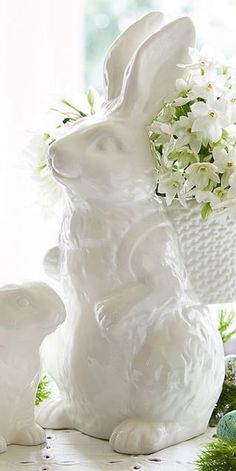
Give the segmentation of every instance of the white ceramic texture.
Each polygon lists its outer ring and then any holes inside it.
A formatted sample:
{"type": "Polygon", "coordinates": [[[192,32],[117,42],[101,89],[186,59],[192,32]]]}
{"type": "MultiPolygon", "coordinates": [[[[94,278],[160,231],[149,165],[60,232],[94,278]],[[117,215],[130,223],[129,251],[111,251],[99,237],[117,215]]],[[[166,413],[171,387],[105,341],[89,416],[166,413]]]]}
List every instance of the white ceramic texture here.
{"type": "Polygon", "coordinates": [[[236,301],[236,222],[231,218],[226,218],[221,216],[215,217],[210,217],[206,222],[201,219],[199,206],[193,203],[189,203],[188,208],[183,208],[179,202],[174,202],[167,209],[168,214],[177,232],[180,250],[192,286],[198,297],[202,303],[211,304],[232,303],[236,301]]]}
{"type": "Polygon", "coordinates": [[[106,101],[101,115],[78,121],[69,134],[51,145],[49,162],[54,176],[64,187],[68,197],[68,207],[62,223],[59,246],[48,253],[45,262],[47,272],[62,282],[68,314],[66,322],[45,343],[45,358],[50,372],[54,377],[61,392],[61,398],[43,405],[37,417],[41,425],[51,428],[75,428],[89,435],[110,440],[111,447],[118,452],[131,454],[150,453],[203,433],[221,389],[224,373],[223,347],[216,327],[207,308],[201,306],[189,287],[188,278],[180,256],[175,230],[161,205],[155,197],[155,167],[145,126],[150,123],[163,104],[163,98],[172,94],[176,78],[185,73],[176,64],[189,62],[188,47],[194,45],[194,27],[188,18],[179,19],[158,31],[162,18],[161,13],[153,12],[141,19],[119,37],[108,53],[105,63],[106,101]]]}
{"type": "Polygon", "coordinates": [[[64,305],[56,293],[44,283],[35,282],[30,284],[10,285],[0,288],[0,453],[6,451],[8,444],[29,445],[37,445],[45,442],[45,431],[35,423],[34,412],[34,404],[36,391],[40,376],[40,347],[45,336],[54,331],[59,324],[65,320],[65,310],[64,305]]]}
{"type": "Polygon", "coordinates": [[[151,455],[137,456],[119,455],[110,449],[108,442],[101,440],[97,440],[75,430],[47,431],[47,441],[44,447],[25,447],[13,446],[9,447],[8,452],[0,456],[0,467],[1,471],[196,471],[195,462],[201,451],[215,431],[215,429],[208,429],[206,434],[196,438],[151,455]]]}

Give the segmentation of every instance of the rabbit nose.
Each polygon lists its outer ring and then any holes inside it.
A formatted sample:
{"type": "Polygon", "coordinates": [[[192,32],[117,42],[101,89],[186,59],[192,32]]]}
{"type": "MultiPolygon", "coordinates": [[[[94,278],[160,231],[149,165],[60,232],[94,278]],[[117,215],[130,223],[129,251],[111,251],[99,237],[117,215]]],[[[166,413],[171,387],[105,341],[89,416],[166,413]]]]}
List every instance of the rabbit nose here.
{"type": "Polygon", "coordinates": [[[49,149],[48,154],[48,163],[50,168],[53,169],[54,169],[54,162],[56,157],[58,153],[58,151],[55,144],[52,144],[49,149]]]}
{"type": "Polygon", "coordinates": [[[67,178],[80,178],[80,172],[78,158],[76,153],[71,152],[69,148],[60,144],[55,143],[51,145],[49,150],[48,159],[49,166],[54,173],[59,176],[67,178]]]}
{"type": "Polygon", "coordinates": [[[66,170],[65,165],[65,156],[64,154],[56,143],[55,143],[50,146],[48,156],[48,163],[51,170],[54,171],[59,174],[64,174],[66,170]]]}

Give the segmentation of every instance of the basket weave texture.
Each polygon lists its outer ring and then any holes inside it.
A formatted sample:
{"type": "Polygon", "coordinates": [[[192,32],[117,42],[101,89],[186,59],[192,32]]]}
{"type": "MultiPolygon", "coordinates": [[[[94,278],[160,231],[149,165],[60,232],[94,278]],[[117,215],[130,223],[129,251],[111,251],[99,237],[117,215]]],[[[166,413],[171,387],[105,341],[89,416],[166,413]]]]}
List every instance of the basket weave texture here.
{"type": "Polygon", "coordinates": [[[236,302],[236,222],[231,219],[220,216],[203,221],[200,215],[199,207],[193,203],[189,204],[189,208],[183,208],[178,201],[174,201],[172,205],[167,208],[167,212],[177,233],[180,251],[184,261],[190,282],[201,303],[211,304],[230,303],[236,302]]]}

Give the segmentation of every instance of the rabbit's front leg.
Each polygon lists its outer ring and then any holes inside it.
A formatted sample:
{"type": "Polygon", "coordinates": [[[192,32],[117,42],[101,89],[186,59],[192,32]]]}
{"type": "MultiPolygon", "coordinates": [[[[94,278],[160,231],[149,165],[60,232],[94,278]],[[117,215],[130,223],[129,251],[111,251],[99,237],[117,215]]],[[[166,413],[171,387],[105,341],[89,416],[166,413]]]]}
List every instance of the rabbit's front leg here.
{"type": "Polygon", "coordinates": [[[119,322],[127,313],[130,309],[145,298],[151,291],[151,287],[147,284],[139,282],[135,282],[137,283],[132,283],[122,286],[111,292],[106,296],[98,301],[95,305],[95,313],[96,319],[99,325],[105,330],[111,327],[119,322]]]}

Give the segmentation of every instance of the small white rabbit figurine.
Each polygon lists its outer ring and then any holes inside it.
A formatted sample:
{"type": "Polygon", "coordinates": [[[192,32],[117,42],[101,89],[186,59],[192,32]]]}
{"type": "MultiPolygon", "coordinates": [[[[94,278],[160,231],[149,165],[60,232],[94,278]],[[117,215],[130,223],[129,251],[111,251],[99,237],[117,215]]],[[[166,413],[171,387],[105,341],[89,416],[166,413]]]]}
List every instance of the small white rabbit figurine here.
{"type": "Polygon", "coordinates": [[[159,30],[162,19],[161,13],[152,12],[132,25],[111,46],[105,62],[106,101],[101,115],[78,121],[69,134],[52,145],[49,160],[54,177],[65,187],[69,202],[61,229],[59,247],[52,250],[46,258],[47,271],[61,279],[68,311],[67,320],[50,341],[50,353],[54,341],[54,355],[46,355],[49,370],[56,380],[61,392],[61,397],[42,406],[38,418],[42,426],[53,428],[76,428],[89,435],[109,440],[113,449],[122,453],[151,453],[204,432],[221,389],[224,373],[223,349],[220,337],[207,309],[200,306],[189,288],[186,273],[180,257],[175,232],[160,202],[155,196],[155,167],[146,127],[162,107],[164,98],[171,95],[177,78],[185,72],[176,65],[189,62],[188,49],[194,42],[194,28],[189,18],[180,18],[159,30]]]}
{"type": "Polygon", "coordinates": [[[41,344],[46,335],[54,331],[58,325],[65,320],[65,309],[63,303],[55,292],[44,283],[35,282],[21,285],[8,285],[0,289],[0,453],[6,451],[8,444],[29,445],[37,445],[45,442],[45,431],[35,423],[34,412],[35,395],[40,376],[40,359],[39,352],[41,344]]]}

